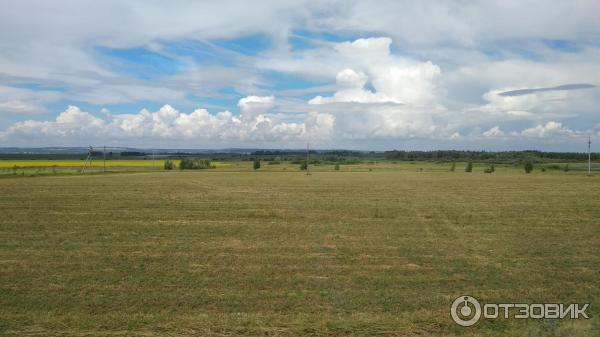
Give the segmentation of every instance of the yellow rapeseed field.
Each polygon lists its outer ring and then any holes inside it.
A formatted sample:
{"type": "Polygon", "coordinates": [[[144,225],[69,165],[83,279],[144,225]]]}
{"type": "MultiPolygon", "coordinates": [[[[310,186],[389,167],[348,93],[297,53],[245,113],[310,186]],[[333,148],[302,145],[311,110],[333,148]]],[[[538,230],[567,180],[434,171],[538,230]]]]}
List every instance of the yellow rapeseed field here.
{"type": "MultiPolygon", "coordinates": [[[[60,167],[74,167],[76,168],[84,166],[84,160],[0,160],[0,168],[12,168],[16,166],[19,168],[60,167]]],[[[126,160],[106,160],[106,167],[141,167],[146,168],[154,166],[159,167],[163,167],[164,159],[158,159],[154,161],[150,159],[143,160],[143,159],[135,160],[137,159],[130,159],[126,160]]],[[[104,164],[102,159],[97,159],[92,161],[92,167],[103,167],[104,164]]],[[[229,166],[229,164],[220,162],[212,162],[212,164],[218,167],[224,167],[229,166]]],[[[179,164],[180,160],[171,160],[177,165],[179,164]]]]}

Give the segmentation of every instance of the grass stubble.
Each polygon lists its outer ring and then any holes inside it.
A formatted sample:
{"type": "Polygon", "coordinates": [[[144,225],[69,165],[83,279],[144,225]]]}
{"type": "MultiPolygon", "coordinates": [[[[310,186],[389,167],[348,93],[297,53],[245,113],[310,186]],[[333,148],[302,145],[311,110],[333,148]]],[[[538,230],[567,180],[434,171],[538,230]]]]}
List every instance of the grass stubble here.
{"type": "Polygon", "coordinates": [[[309,177],[299,172],[232,172],[215,170],[196,172],[169,172],[0,179],[0,334],[8,336],[35,335],[174,335],[361,335],[442,336],[599,336],[598,304],[600,292],[600,179],[579,174],[524,174],[515,170],[491,174],[401,171],[345,172],[314,172],[309,177]],[[542,303],[546,302],[591,303],[592,319],[552,321],[484,320],[469,329],[453,324],[448,310],[453,299],[466,293],[486,302],[542,303]]]}

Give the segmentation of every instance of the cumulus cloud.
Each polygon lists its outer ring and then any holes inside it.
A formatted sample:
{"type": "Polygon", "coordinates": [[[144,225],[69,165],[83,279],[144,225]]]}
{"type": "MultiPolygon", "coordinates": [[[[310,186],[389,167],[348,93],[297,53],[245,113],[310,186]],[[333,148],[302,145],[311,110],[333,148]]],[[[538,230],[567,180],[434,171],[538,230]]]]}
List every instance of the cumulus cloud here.
{"type": "Polygon", "coordinates": [[[525,129],[521,133],[522,136],[529,137],[533,137],[542,138],[556,136],[571,136],[575,135],[575,132],[567,127],[563,126],[561,122],[550,121],[542,125],[538,125],[532,128],[525,129]]]}
{"type": "Polygon", "coordinates": [[[483,133],[484,136],[487,137],[493,138],[494,137],[499,137],[504,135],[504,132],[497,126],[495,126],[491,128],[483,133]]]}
{"type": "Polygon", "coordinates": [[[252,119],[257,117],[257,116],[265,113],[272,108],[273,108],[275,100],[273,96],[266,96],[262,97],[258,96],[248,96],[239,100],[238,105],[242,114],[242,119],[252,119]]]}
{"type": "Polygon", "coordinates": [[[329,49],[317,51],[311,50],[298,57],[286,61],[274,62],[267,60],[263,66],[273,69],[283,71],[310,72],[320,68],[314,64],[326,65],[328,69],[322,74],[328,74],[333,69],[337,69],[335,77],[338,90],[332,97],[317,96],[310,102],[314,104],[323,104],[335,102],[379,103],[386,102],[416,105],[425,105],[432,104],[439,92],[437,86],[441,71],[440,67],[429,61],[424,62],[397,56],[392,54],[390,48],[392,41],[389,37],[379,37],[377,38],[362,38],[354,41],[335,44],[329,49]],[[373,87],[373,91],[364,88],[368,83],[373,87]]]}
{"type": "Polygon", "coordinates": [[[316,106],[322,105],[321,110],[334,114],[337,122],[337,135],[349,138],[404,138],[427,137],[439,132],[438,136],[452,136],[449,130],[435,122],[434,117],[443,115],[447,112],[442,106],[435,104],[437,78],[441,75],[440,68],[430,62],[420,62],[394,56],[390,52],[391,38],[368,38],[338,44],[333,47],[344,63],[351,64],[354,68],[342,68],[335,76],[337,91],[330,97],[317,96],[309,100],[309,104],[316,106]],[[374,90],[366,89],[368,83],[374,90]]]}
{"type": "Polygon", "coordinates": [[[7,137],[36,138],[40,136],[49,140],[55,137],[74,139],[91,135],[103,133],[105,131],[106,123],[104,120],[97,118],[75,106],[69,106],[66,110],[58,115],[55,121],[40,121],[28,120],[16,123],[8,128],[4,136],[7,137]]]}
{"type": "Polygon", "coordinates": [[[364,73],[355,71],[351,69],[345,69],[336,74],[336,83],[339,89],[332,97],[327,97],[317,96],[309,101],[309,104],[325,104],[339,102],[372,103],[383,103],[387,102],[396,103],[402,103],[380,93],[374,93],[371,91],[364,88],[368,79],[364,73]]]}
{"type": "Polygon", "coordinates": [[[429,104],[435,97],[436,82],[441,73],[440,67],[429,61],[423,62],[413,60],[392,55],[390,51],[392,40],[387,37],[377,38],[359,39],[352,42],[342,43],[335,47],[340,53],[362,65],[368,75],[375,90],[384,100],[410,104],[429,104]]]}
{"type": "Polygon", "coordinates": [[[149,139],[165,141],[170,144],[174,141],[212,141],[216,143],[230,141],[238,142],[251,141],[303,141],[307,139],[321,139],[330,135],[334,126],[334,117],[328,114],[315,112],[307,113],[303,122],[286,121],[280,116],[266,114],[274,103],[274,97],[249,96],[239,100],[242,116],[237,116],[228,111],[212,114],[204,109],[197,109],[190,113],[183,113],[166,104],[154,113],[144,109],[135,114],[122,114],[116,115],[106,114],[102,119],[71,105],[53,121],[38,121],[28,120],[15,123],[1,136],[8,139],[28,139],[33,142],[50,142],[73,145],[90,140],[110,139],[127,141],[149,139]]]}

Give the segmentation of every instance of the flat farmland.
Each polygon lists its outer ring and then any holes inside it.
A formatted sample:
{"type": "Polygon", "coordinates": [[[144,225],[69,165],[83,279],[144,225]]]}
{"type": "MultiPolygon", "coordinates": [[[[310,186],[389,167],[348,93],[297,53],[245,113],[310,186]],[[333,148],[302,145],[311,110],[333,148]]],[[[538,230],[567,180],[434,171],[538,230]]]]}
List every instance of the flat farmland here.
{"type": "Polygon", "coordinates": [[[527,175],[518,170],[504,169],[492,174],[437,171],[419,171],[418,165],[405,170],[381,169],[365,165],[361,169],[311,173],[276,170],[261,172],[216,170],[155,172],[119,174],[0,178],[0,334],[10,336],[155,335],[159,336],[228,335],[553,336],[598,336],[600,329],[598,305],[600,297],[600,177],[587,177],[583,173],[537,172],[527,175]],[[450,305],[455,298],[465,294],[493,303],[591,303],[588,320],[483,320],[470,329],[458,326],[450,318],[450,305]]]}
{"type": "MultiPolygon", "coordinates": [[[[85,159],[0,159],[0,178],[16,176],[72,175],[75,174],[81,174],[85,163],[85,159]]],[[[163,170],[165,159],[109,159],[105,162],[100,158],[96,158],[86,165],[85,172],[90,173],[138,172],[163,170]]],[[[233,162],[229,163],[221,162],[212,162],[211,164],[218,168],[223,169],[241,167],[249,167],[248,163],[233,162]]],[[[176,168],[180,164],[180,159],[171,159],[176,168]]]]}

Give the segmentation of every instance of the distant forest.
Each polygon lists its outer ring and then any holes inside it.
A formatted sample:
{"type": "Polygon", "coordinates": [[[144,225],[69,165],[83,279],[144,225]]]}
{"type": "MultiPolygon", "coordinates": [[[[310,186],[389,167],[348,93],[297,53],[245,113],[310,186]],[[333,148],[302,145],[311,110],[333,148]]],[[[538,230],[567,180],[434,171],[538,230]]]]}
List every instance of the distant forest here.
{"type": "MultiPolygon", "coordinates": [[[[562,152],[525,151],[505,151],[499,152],[477,151],[444,150],[430,151],[402,151],[398,150],[388,151],[318,150],[310,150],[310,164],[341,163],[349,164],[367,161],[371,162],[384,160],[395,161],[423,161],[446,162],[467,162],[465,161],[496,163],[516,163],[527,162],[540,163],[563,162],[583,162],[588,160],[588,153],[562,152]]],[[[136,149],[121,151],[106,151],[106,159],[164,159],[199,158],[220,161],[236,160],[247,161],[259,160],[266,161],[290,161],[296,163],[305,162],[306,150],[252,150],[242,154],[238,149],[234,152],[223,151],[205,152],[194,152],[190,150],[155,150],[153,155],[151,150],[136,149]]],[[[0,159],[85,159],[87,152],[73,153],[50,152],[36,153],[29,152],[15,153],[0,153],[0,159]]],[[[92,154],[96,159],[104,156],[102,151],[94,150],[92,154]]],[[[600,161],[600,153],[591,153],[592,161],[600,161]]]]}
{"type": "MultiPolygon", "coordinates": [[[[483,151],[451,151],[388,151],[383,153],[386,159],[399,160],[456,161],[477,161],[500,162],[527,161],[539,162],[560,161],[588,161],[588,153],[562,152],[522,151],[489,152],[483,151]]],[[[600,159],[600,153],[592,153],[590,158],[594,161],[600,159]]]]}
{"type": "MultiPolygon", "coordinates": [[[[381,152],[377,152],[349,151],[345,150],[321,151],[310,151],[310,156],[315,159],[319,158],[328,161],[344,161],[344,159],[382,159],[400,161],[474,161],[497,162],[522,162],[526,161],[539,162],[547,162],[566,161],[570,162],[587,161],[588,157],[588,153],[562,152],[522,151],[505,151],[499,152],[477,151],[444,150],[428,151],[401,151],[397,150],[381,152]]],[[[307,152],[295,151],[275,150],[277,151],[256,151],[250,154],[253,157],[265,158],[279,157],[283,158],[297,156],[305,156],[307,152]]],[[[600,153],[591,153],[592,161],[600,160],[600,153]]]]}

